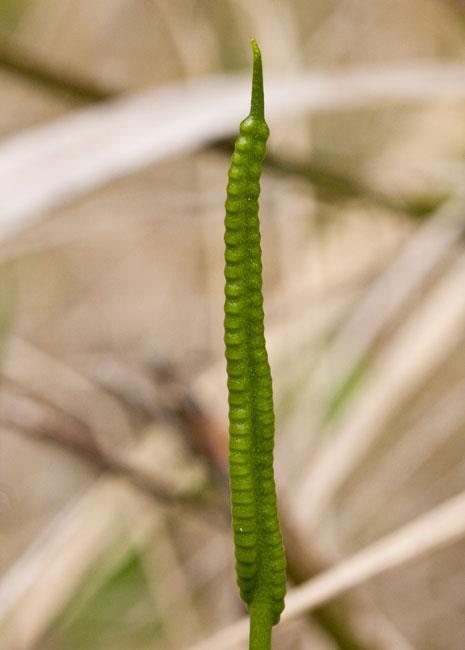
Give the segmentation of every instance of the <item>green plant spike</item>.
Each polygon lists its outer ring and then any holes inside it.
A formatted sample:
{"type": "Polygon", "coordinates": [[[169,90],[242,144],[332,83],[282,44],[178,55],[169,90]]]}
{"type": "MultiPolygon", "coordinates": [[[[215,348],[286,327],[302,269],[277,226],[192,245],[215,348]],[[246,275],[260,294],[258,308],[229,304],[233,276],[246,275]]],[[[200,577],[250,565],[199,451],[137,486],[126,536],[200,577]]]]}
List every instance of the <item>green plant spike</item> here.
{"type": "Polygon", "coordinates": [[[237,579],[243,601],[247,604],[251,617],[249,650],[266,650],[271,647],[271,627],[278,622],[283,609],[286,583],[286,564],[278,517],[273,465],[274,429],[274,416],[271,373],[265,344],[260,235],[258,212],[261,168],[269,132],[264,116],[264,102],[261,54],[257,43],[253,39],[253,74],[251,108],[250,113],[241,124],[231,161],[227,190],[225,226],[225,339],[228,381],[230,450],[229,462],[237,579]]]}

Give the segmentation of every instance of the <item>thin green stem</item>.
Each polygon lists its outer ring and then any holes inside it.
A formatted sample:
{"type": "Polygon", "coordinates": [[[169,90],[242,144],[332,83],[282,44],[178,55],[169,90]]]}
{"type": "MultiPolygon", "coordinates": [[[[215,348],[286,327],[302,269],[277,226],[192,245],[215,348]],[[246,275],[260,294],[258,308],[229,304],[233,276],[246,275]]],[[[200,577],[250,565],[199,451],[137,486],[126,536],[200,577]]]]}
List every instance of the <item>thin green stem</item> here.
{"type": "Polygon", "coordinates": [[[250,608],[250,625],[249,646],[249,650],[271,650],[272,619],[272,614],[270,604],[266,602],[253,602],[250,608]]]}

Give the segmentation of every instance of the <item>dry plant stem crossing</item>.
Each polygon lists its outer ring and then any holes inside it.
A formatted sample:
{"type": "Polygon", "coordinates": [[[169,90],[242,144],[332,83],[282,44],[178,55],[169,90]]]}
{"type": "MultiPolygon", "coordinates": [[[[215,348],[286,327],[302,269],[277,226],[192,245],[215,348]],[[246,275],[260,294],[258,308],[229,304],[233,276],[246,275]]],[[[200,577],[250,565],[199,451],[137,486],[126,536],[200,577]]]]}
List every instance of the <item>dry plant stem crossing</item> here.
{"type": "MultiPolygon", "coordinates": [[[[368,580],[396,567],[417,559],[465,537],[465,492],[463,492],[359,552],[327,571],[290,592],[287,599],[283,622],[295,619],[304,613],[314,609],[368,580]]],[[[241,620],[204,641],[191,646],[189,650],[232,650],[247,639],[247,620],[241,620]]]]}
{"type": "Polygon", "coordinates": [[[0,398],[0,426],[4,427],[11,433],[56,446],[64,449],[75,456],[92,465],[100,472],[123,478],[134,488],[164,506],[177,506],[205,512],[210,507],[199,494],[177,493],[144,469],[125,459],[110,453],[98,445],[82,424],[65,415],[59,414],[50,407],[30,398],[18,395],[10,390],[3,388],[0,398]]]}
{"type": "Polygon", "coordinates": [[[312,462],[312,473],[301,482],[299,503],[309,503],[308,508],[298,514],[303,527],[314,529],[319,519],[334,497],[373,447],[394,408],[399,406],[434,371],[461,340],[465,318],[465,294],[462,289],[465,273],[465,255],[461,254],[452,264],[448,271],[422,304],[396,334],[392,341],[378,356],[372,367],[370,383],[365,386],[363,396],[355,399],[345,418],[336,425],[312,462]]]}
{"type": "MultiPolygon", "coordinates": [[[[149,165],[179,153],[186,153],[228,136],[234,131],[248,90],[248,81],[242,77],[211,76],[194,82],[169,85],[125,98],[119,98],[79,111],[4,139],[0,147],[0,194],[1,198],[0,243],[8,236],[23,229],[49,209],[149,165]]],[[[268,114],[274,119],[291,111],[345,109],[374,105],[406,104],[427,101],[457,101],[465,98],[465,69],[463,65],[426,64],[399,68],[353,68],[342,73],[326,72],[269,78],[267,89],[268,114]]]]}

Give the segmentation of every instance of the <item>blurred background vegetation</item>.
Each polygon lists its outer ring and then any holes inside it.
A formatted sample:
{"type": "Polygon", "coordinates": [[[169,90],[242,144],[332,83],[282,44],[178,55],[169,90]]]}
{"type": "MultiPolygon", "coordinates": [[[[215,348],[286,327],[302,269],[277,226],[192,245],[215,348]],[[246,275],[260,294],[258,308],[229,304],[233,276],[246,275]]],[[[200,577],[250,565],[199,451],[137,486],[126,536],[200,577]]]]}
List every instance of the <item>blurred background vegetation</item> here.
{"type": "MultiPolygon", "coordinates": [[[[251,36],[260,42],[264,60],[272,136],[263,177],[261,206],[265,273],[265,302],[277,411],[276,468],[292,588],[465,492],[465,198],[465,3],[460,0],[260,0],[252,3],[241,0],[0,0],[0,648],[7,650],[133,650],[184,649],[233,623],[243,612],[236,588],[228,518],[226,404],[222,335],[223,207],[231,141],[240,118],[246,115],[251,36]]],[[[396,568],[375,567],[375,576],[275,630],[276,649],[464,650],[465,525],[448,544],[416,557],[396,568]]]]}

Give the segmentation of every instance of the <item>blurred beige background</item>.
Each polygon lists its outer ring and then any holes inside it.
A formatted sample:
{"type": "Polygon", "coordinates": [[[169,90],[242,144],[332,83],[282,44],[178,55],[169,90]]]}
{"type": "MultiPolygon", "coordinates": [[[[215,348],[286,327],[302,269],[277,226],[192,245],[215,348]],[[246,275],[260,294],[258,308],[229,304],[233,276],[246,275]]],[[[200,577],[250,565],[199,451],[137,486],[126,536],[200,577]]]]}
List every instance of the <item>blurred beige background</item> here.
{"type": "Polygon", "coordinates": [[[459,0],[280,0],[203,0],[0,0],[0,647],[5,650],[144,650],[201,648],[245,648],[241,635],[228,627],[244,614],[236,588],[228,518],[226,401],[222,335],[223,207],[229,157],[238,122],[248,111],[251,36],[258,39],[263,53],[270,140],[262,181],[261,211],[268,341],[276,396],[277,432],[275,462],[289,566],[288,618],[274,631],[274,648],[325,650],[462,650],[465,646],[465,352],[465,4],[459,0]],[[328,569],[334,565],[337,579],[326,593],[328,569]],[[292,589],[307,584],[299,605],[292,589]]]}

